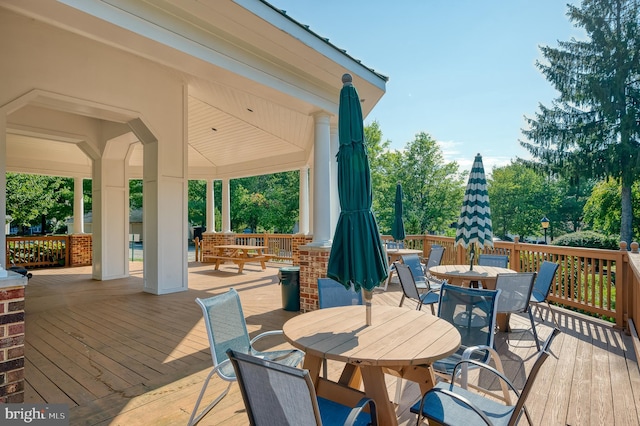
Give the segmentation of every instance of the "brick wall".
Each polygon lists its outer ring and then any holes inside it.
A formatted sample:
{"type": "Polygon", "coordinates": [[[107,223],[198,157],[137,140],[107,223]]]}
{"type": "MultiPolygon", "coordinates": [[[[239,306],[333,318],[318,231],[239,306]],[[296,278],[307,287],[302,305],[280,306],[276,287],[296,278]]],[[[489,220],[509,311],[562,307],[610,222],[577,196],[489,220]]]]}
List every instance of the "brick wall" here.
{"type": "Polygon", "coordinates": [[[25,291],[24,285],[15,287],[0,288],[0,403],[24,403],[24,348],[25,332],[24,309],[25,301],[24,297],[25,291]]]}
{"type": "Polygon", "coordinates": [[[92,264],[92,234],[71,234],[69,237],[70,250],[69,251],[70,257],[68,265],[73,267],[78,266],[86,266],[92,264]]]}
{"type": "Polygon", "coordinates": [[[302,312],[308,312],[318,309],[318,301],[317,278],[326,277],[328,263],[331,247],[321,247],[305,245],[299,247],[300,283],[300,308],[302,312]]]}
{"type": "Polygon", "coordinates": [[[235,244],[236,233],[224,233],[220,232],[214,233],[206,232],[202,234],[202,252],[203,256],[213,255],[213,251],[212,247],[219,245],[230,245],[235,244]]]}

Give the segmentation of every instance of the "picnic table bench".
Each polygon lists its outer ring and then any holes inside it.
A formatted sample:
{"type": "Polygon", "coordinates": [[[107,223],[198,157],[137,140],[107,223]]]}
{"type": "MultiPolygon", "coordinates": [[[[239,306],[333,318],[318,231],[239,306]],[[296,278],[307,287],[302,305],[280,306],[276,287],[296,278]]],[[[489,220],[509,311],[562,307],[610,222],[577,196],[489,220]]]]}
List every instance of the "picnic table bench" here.
{"type": "Polygon", "coordinates": [[[231,262],[238,265],[238,273],[242,273],[245,263],[260,263],[263,270],[266,270],[266,262],[271,259],[272,255],[264,253],[265,247],[261,246],[239,245],[221,245],[213,247],[213,254],[203,255],[203,261],[208,262],[215,262],[215,270],[219,270],[220,265],[227,262],[231,262]]]}

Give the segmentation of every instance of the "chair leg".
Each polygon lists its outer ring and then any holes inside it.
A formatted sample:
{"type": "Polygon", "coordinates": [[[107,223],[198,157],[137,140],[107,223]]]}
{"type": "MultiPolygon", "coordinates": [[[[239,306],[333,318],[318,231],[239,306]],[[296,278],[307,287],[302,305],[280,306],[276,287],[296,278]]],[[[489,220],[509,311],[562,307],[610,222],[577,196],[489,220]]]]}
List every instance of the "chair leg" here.
{"type": "Polygon", "coordinates": [[[404,293],[401,297],[400,304],[399,302],[399,307],[402,307],[405,297],[404,293]]]}
{"type": "Polygon", "coordinates": [[[536,345],[538,351],[540,351],[540,343],[538,339],[537,333],[533,316],[532,310],[530,309],[529,308],[528,313],[532,327],[532,331],[536,345]]]}
{"type": "Polygon", "coordinates": [[[231,386],[232,382],[230,382],[225,390],[199,414],[196,416],[197,411],[209,382],[213,375],[217,370],[214,368],[209,374],[206,379],[204,383],[200,393],[190,417],[188,424],[188,426],[192,426],[198,423],[214,406],[224,398],[228,392],[231,386]]]}
{"type": "Polygon", "coordinates": [[[554,310],[551,307],[548,301],[546,301],[546,303],[550,312],[552,319],[556,327],[556,328],[560,328],[560,327],[556,319],[554,310]]]}

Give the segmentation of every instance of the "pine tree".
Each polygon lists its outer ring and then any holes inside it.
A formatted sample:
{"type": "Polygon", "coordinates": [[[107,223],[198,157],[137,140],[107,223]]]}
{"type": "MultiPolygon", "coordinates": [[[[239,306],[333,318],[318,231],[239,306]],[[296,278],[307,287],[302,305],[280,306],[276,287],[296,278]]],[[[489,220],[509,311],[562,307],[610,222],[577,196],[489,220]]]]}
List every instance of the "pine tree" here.
{"type": "Polygon", "coordinates": [[[560,41],[557,48],[540,47],[546,63],[538,61],[536,65],[560,94],[550,108],[540,104],[534,119],[524,118],[530,127],[522,132],[530,140],[520,142],[547,170],[576,179],[605,178],[612,177],[622,183],[620,239],[630,244],[632,237],[632,220],[631,187],[640,169],[640,153],[638,139],[640,135],[640,14],[638,0],[584,0],[579,8],[569,4],[567,16],[575,26],[585,28],[587,40],[560,41]]]}

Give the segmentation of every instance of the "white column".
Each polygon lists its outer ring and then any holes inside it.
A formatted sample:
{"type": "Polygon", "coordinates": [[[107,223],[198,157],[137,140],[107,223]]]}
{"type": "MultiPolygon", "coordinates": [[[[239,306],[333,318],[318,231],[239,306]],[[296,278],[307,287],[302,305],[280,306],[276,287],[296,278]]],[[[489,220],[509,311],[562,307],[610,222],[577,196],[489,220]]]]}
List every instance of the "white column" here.
{"type": "Polygon", "coordinates": [[[299,205],[299,233],[305,235],[309,234],[309,166],[304,166],[300,168],[299,174],[300,176],[299,205]]]}
{"type": "Polygon", "coordinates": [[[83,178],[79,177],[74,177],[74,198],[73,213],[74,217],[73,224],[73,234],[84,234],[84,215],[83,192],[83,178]]]}
{"type": "Polygon", "coordinates": [[[231,233],[230,222],[230,183],[229,179],[222,179],[222,232],[225,233],[231,233]]]}
{"type": "Polygon", "coordinates": [[[339,141],[337,125],[332,125],[330,129],[330,189],[331,211],[331,240],[333,238],[341,209],[338,193],[338,173],[337,156],[339,148],[339,141]]]}
{"type": "Polygon", "coordinates": [[[215,232],[215,198],[213,180],[207,180],[206,193],[206,232],[215,232]]]}
{"type": "Polygon", "coordinates": [[[314,184],[313,198],[313,240],[312,245],[323,246],[329,246],[331,242],[332,229],[331,228],[331,203],[330,190],[331,186],[330,165],[331,161],[330,154],[330,116],[326,113],[319,113],[315,115],[314,164],[313,169],[314,173],[313,186],[314,184]]]}

